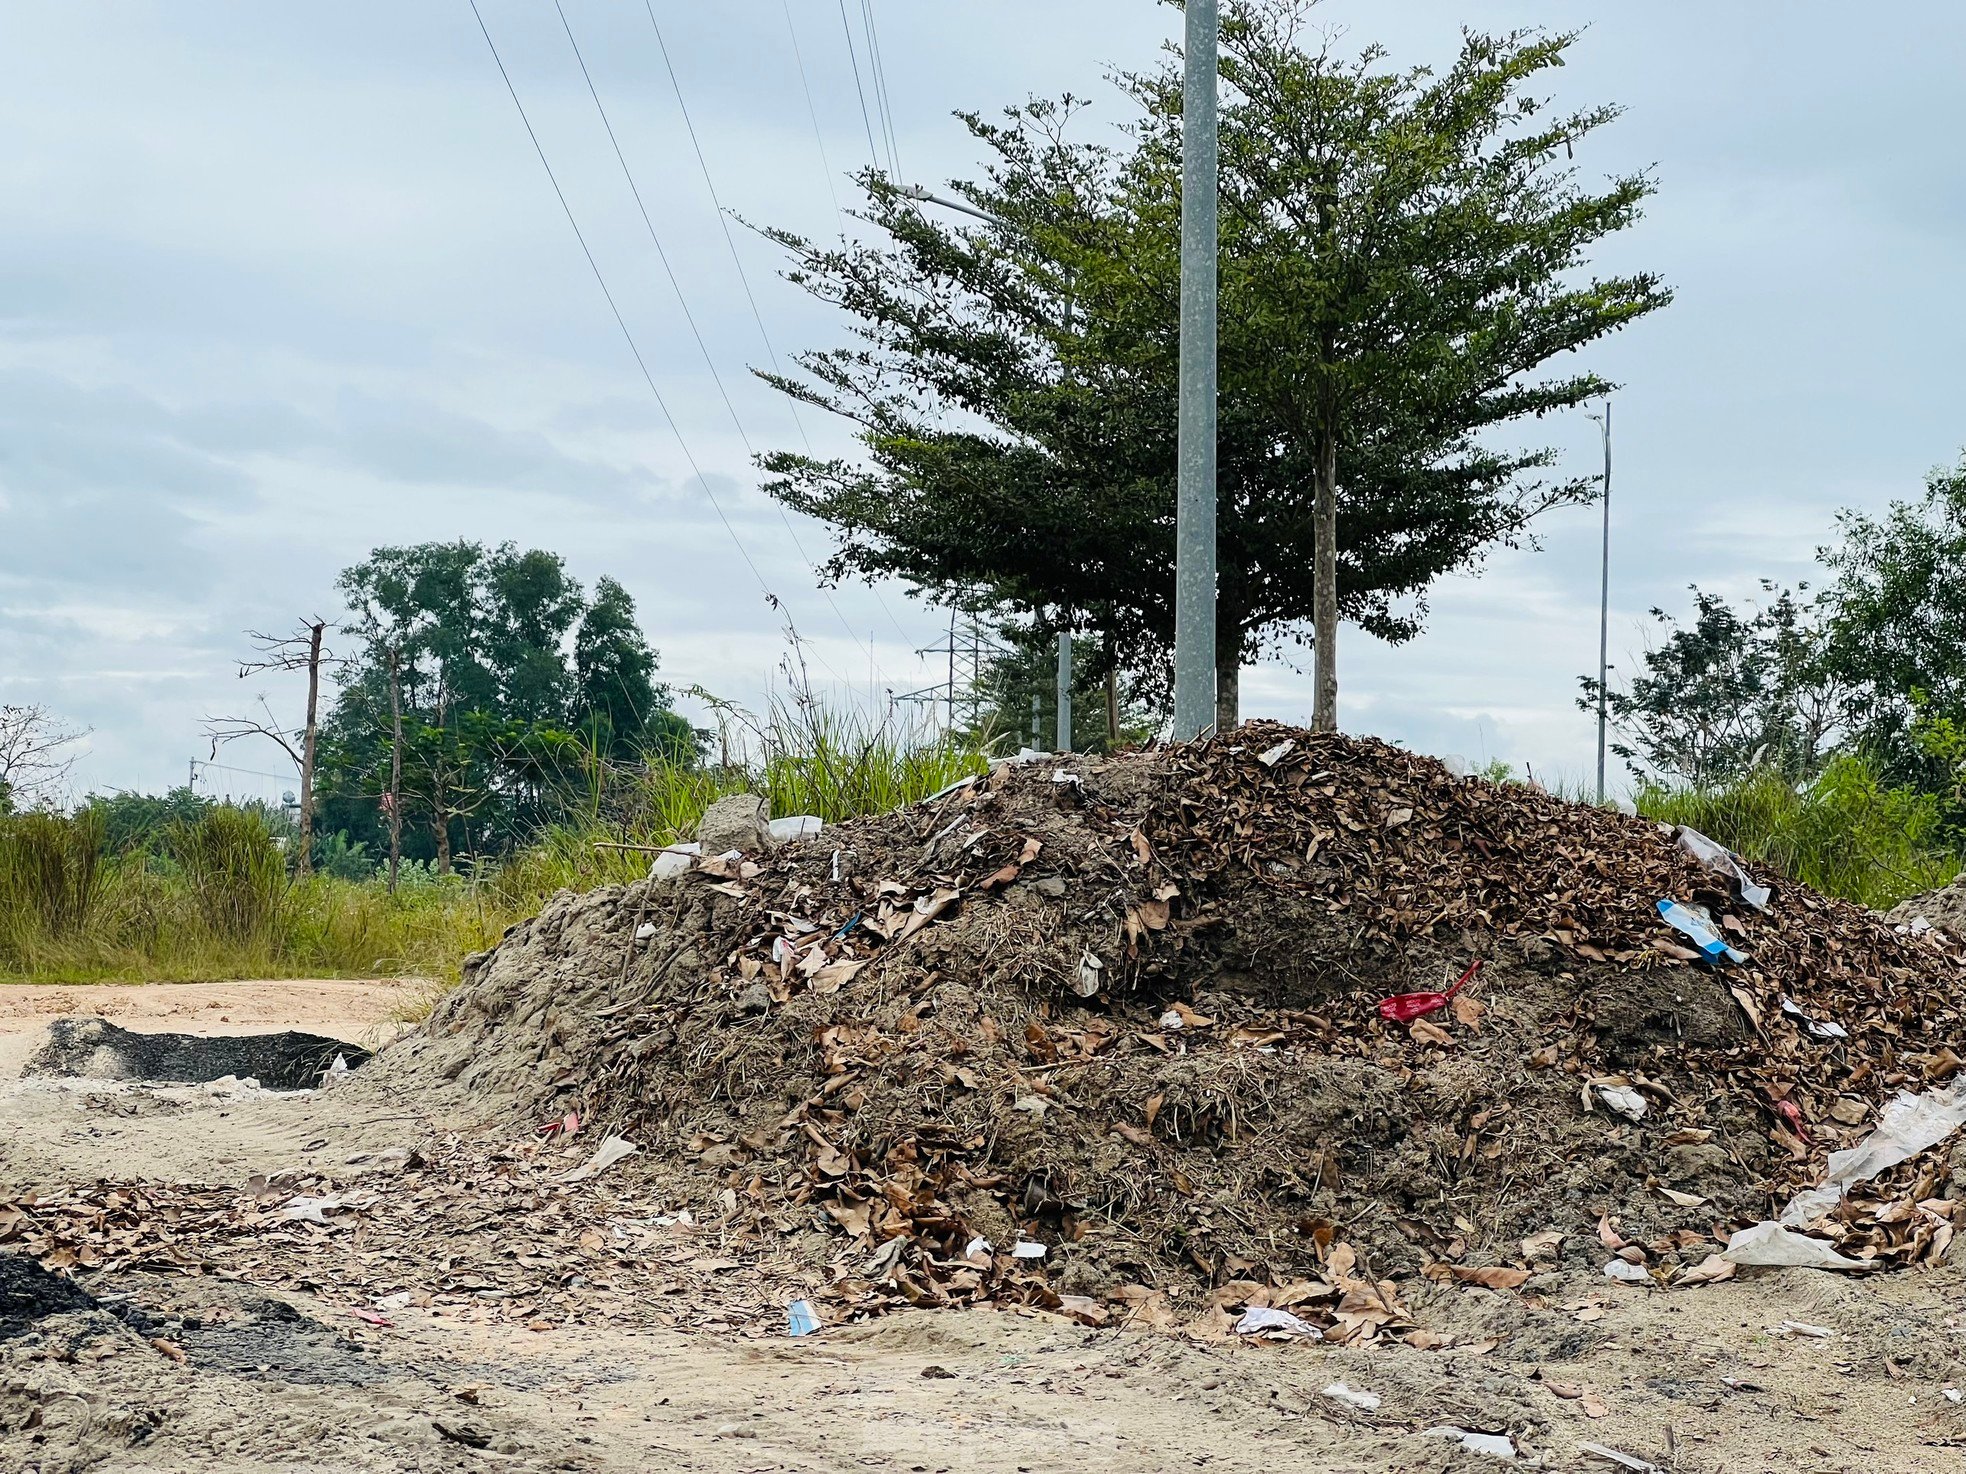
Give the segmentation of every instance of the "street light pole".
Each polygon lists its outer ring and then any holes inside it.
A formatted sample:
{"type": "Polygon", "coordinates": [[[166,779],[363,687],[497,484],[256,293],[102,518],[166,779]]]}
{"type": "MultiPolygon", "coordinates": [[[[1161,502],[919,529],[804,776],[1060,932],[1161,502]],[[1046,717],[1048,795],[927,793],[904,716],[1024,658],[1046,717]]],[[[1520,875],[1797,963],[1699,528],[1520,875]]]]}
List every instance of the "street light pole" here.
{"type": "Polygon", "coordinates": [[[1598,683],[1598,715],[1596,787],[1597,804],[1603,806],[1606,795],[1608,641],[1608,596],[1612,454],[1611,443],[1611,402],[1607,396],[1601,418],[1603,461],[1602,484],[1603,495],[1600,618],[1600,653],[1598,683]]]}
{"type": "Polygon", "coordinates": [[[1174,740],[1196,739],[1215,725],[1217,696],[1216,643],[1216,462],[1218,255],[1217,59],[1219,36],[1216,0],[1186,0],[1179,345],[1174,740]]]}

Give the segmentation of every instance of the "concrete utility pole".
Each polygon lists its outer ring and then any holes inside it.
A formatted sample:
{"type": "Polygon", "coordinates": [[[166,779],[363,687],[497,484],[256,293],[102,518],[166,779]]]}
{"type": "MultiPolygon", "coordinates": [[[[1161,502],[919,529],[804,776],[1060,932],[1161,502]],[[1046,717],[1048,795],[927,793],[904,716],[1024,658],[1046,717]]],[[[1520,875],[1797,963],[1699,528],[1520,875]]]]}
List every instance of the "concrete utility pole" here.
{"type": "Polygon", "coordinates": [[[1056,741],[1058,752],[1072,751],[1072,637],[1069,631],[1060,631],[1058,635],[1056,697],[1056,741]]]}
{"type": "Polygon", "coordinates": [[[1218,236],[1217,83],[1218,21],[1216,0],[1186,0],[1182,197],[1177,489],[1177,535],[1174,739],[1187,740],[1202,735],[1216,724],[1216,451],[1218,236]]]}
{"type": "Polygon", "coordinates": [[[1609,567],[1612,449],[1611,444],[1611,403],[1607,396],[1602,416],[1591,416],[1601,420],[1603,457],[1602,485],[1603,489],[1600,625],[1600,654],[1598,680],[1598,714],[1596,781],[1596,801],[1602,807],[1606,797],[1608,638],[1608,585],[1609,567]]]}

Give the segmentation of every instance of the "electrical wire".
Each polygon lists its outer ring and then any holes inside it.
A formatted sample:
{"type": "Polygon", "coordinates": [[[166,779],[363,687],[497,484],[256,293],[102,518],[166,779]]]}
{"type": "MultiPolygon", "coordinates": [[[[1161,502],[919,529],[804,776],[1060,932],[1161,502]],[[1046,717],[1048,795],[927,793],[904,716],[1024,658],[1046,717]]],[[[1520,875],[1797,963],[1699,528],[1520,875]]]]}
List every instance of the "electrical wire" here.
{"type": "Polygon", "coordinates": [[[630,351],[703,492],[768,601],[778,608],[779,603],[708,483],[648,367],[580,227],[479,10],[477,0],[468,1],[504,83],[593,274],[630,351]]]}
{"type": "Polygon", "coordinates": [[[873,127],[862,82],[858,58],[847,13],[845,0],[839,0],[839,10],[848,50],[872,163],[877,170],[881,163],[881,150],[875,142],[873,127]]]}
{"type": "MultiPolygon", "coordinates": [[[[596,109],[682,312],[734,426],[748,454],[755,460],[757,453],[698,326],[686,296],[672,268],[635,179],[567,18],[560,0],[555,0],[556,10],[596,109]]],[[[784,508],[774,501],[778,516],[799,555],[813,573],[820,592],[850,638],[872,660],[872,654],[844,616],[830,590],[818,581],[818,570],[805,551],[784,508]]],[[[844,680],[828,665],[836,680],[844,680]]],[[[828,664],[814,651],[822,666],[828,664]]]]}
{"type": "MultiPolygon", "coordinates": [[[[741,283],[754,320],[774,372],[782,375],[782,368],[741,258],[729,228],[728,214],[723,207],[709,166],[685,99],[673,61],[657,21],[653,13],[652,0],[645,0],[645,7],[672,86],[672,90],[682,115],[704,181],[714,207],[731,260],[741,283]]],[[[910,638],[908,632],[901,626],[878,588],[870,585],[876,599],[888,621],[904,639],[910,638]]],[[[795,402],[788,398],[788,404],[795,424],[809,455],[814,451],[795,402]]],[[[793,533],[794,546],[799,546],[797,536],[793,533]]],[[[707,350],[705,350],[706,364],[709,360],[707,350]]],[[[736,421],[736,414],[732,409],[732,418],[736,421]]],[[[788,520],[787,526],[790,533],[791,527],[788,520]]],[[[727,408],[730,401],[726,395],[727,408]]],[[[641,199],[637,193],[638,205],[641,199]]],[[[803,547],[799,548],[803,557],[803,547]]],[[[665,257],[665,270],[668,265],[665,257]]],[[[699,335],[699,347],[702,342],[699,335]]],[[[743,433],[740,425],[740,436],[743,433]]],[[[563,24],[565,18],[562,13],[563,24]]]]}
{"type": "Polygon", "coordinates": [[[782,7],[814,134],[822,165],[822,169],[842,233],[845,234],[845,213],[840,204],[829,159],[827,155],[810,85],[797,35],[796,28],[788,0],[781,0],[782,7]]]}
{"type": "Polygon", "coordinates": [[[894,127],[891,100],[885,77],[884,65],[881,58],[873,9],[873,0],[860,0],[864,27],[877,105],[881,118],[893,179],[901,178],[897,138],[894,127]]]}

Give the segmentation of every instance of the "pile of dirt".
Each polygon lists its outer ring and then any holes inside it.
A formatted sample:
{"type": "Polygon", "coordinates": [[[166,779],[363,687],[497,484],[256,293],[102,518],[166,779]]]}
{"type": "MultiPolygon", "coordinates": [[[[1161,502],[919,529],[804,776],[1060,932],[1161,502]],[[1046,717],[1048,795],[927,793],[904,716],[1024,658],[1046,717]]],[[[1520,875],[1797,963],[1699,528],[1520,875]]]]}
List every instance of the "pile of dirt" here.
{"type": "MultiPolygon", "coordinates": [[[[1821,1177],[1825,1154],[1862,1138],[1884,1100],[1953,1074],[1966,955],[1948,933],[1900,934],[1874,914],[1779,880],[1764,914],[1655,825],[1516,786],[1461,779],[1438,762],[1378,743],[1254,723],[1220,739],[1114,758],[1007,766],[916,807],[753,856],[706,857],[680,876],[557,898],[480,958],[421,1033],[383,1053],[366,1088],[463,1090],[539,1123],[573,1115],[641,1147],[627,1168],[745,1244],[827,1266],[829,1312],[995,1298],[1047,1304],[1096,1322],[1157,1292],[1198,1303],[1286,1304],[1338,1337],[1412,1333],[1397,1287],[1405,1276],[1517,1285],[1551,1257],[1601,1263],[1606,1244],[1666,1282],[1821,1177]],[[1660,917],[1662,899],[1702,907],[1739,959],[1711,965],[1660,917]],[[1380,1017],[1382,996],[1439,987],[1478,959],[1484,970],[1449,1006],[1406,1023],[1380,1017]]],[[[1846,1254],[1886,1264],[1933,1258],[1949,1245],[1956,1181],[1931,1151],[1852,1194],[1828,1229],[1846,1254]]]]}
{"type": "Polygon", "coordinates": [[[1927,926],[1941,927],[1966,938],[1966,874],[1962,874],[1950,884],[1904,901],[1886,913],[1886,920],[1898,927],[1923,929],[1927,926]]]}

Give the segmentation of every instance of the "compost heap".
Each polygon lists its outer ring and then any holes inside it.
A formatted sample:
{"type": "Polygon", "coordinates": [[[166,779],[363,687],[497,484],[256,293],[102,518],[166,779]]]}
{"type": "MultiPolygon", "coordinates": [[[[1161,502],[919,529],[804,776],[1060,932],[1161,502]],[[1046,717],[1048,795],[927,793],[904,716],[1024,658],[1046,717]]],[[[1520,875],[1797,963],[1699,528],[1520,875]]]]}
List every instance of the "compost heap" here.
{"type": "MultiPolygon", "coordinates": [[[[1567,1239],[1570,1268],[1600,1268],[1609,1248],[1662,1284],[1686,1277],[1739,1226],[1772,1217],[1795,1191],[1822,1181],[1825,1154],[1866,1137],[1883,1102],[1951,1077],[1966,961],[1950,933],[1901,934],[1870,912],[1779,880],[1763,914],[1657,824],[1489,782],[1381,743],[1252,723],[1225,737],[1125,756],[1010,763],[918,806],[753,855],[704,858],[680,876],[558,897],[481,957],[415,1041],[384,1053],[374,1083],[412,1089],[417,1076],[506,1101],[535,1122],[575,1115],[642,1148],[623,1168],[724,1229],[731,1254],[750,1243],[807,1255],[831,1319],[901,1303],[1025,1302],[1101,1319],[1155,1292],[1178,1305],[1280,1304],[1337,1339],[1402,1331],[1405,1276],[1514,1287],[1567,1239]],[[1660,918],[1661,899],[1704,907],[1740,959],[1712,965],[1660,918]],[[1384,996],[1436,989],[1479,959],[1482,971],[1444,1006],[1404,1023],[1380,1016],[1384,996]]],[[[1857,1188],[1815,1231],[1860,1260],[1910,1264],[1944,1252],[1965,1186],[1940,1145],[1857,1188]]]]}

